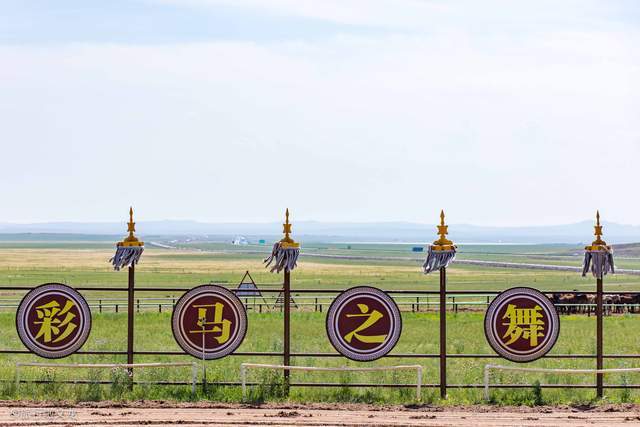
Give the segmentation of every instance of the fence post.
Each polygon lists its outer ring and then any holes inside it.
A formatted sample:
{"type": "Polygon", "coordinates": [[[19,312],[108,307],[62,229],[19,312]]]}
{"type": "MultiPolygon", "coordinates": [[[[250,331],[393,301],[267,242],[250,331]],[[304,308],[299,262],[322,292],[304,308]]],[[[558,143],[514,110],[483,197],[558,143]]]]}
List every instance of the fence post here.
{"type": "MultiPolygon", "coordinates": [[[[596,301],[596,320],[597,324],[596,349],[596,368],[599,370],[603,369],[603,278],[597,278],[596,301]]],[[[598,399],[603,397],[603,373],[596,373],[596,390],[598,399]]]]}
{"type": "MultiPolygon", "coordinates": [[[[286,367],[290,365],[290,273],[287,268],[285,268],[284,275],[284,288],[283,292],[284,300],[284,334],[283,341],[284,345],[283,354],[283,363],[286,367]]],[[[285,395],[289,395],[289,381],[290,371],[287,369],[284,370],[284,387],[285,395]]]]}
{"type": "MultiPolygon", "coordinates": [[[[127,313],[128,317],[127,326],[127,364],[134,364],[134,358],[133,354],[134,350],[134,294],[135,280],[134,263],[132,263],[128,270],[128,308],[127,313]]],[[[133,369],[128,367],[128,372],[130,379],[129,386],[129,390],[132,390],[133,386],[133,369]]]]}
{"type": "Polygon", "coordinates": [[[241,373],[242,392],[242,396],[243,402],[246,401],[247,392],[246,383],[246,367],[244,363],[242,363],[240,367],[241,373]]]}
{"type": "Polygon", "coordinates": [[[102,313],[102,301],[103,300],[99,299],[99,313],[102,313]]]}
{"type": "Polygon", "coordinates": [[[442,399],[446,398],[447,392],[446,363],[446,304],[447,300],[446,289],[446,267],[440,267],[440,305],[439,309],[440,319],[440,347],[439,351],[440,373],[440,395],[442,399]]]}
{"type": "Polygon", "coordinates": [[[490,373],[489,372],[491,365],[487,364],[484,369],[484,399],[488,402],[490,397],[489,392],[489,378],[490,373]]]}
{"type": "Polygon", "coordinates": [[[16,363],[16,390],[19,386],[20,380],[20,369],[21,363],[17,362],[19,363],[16,363]]]}

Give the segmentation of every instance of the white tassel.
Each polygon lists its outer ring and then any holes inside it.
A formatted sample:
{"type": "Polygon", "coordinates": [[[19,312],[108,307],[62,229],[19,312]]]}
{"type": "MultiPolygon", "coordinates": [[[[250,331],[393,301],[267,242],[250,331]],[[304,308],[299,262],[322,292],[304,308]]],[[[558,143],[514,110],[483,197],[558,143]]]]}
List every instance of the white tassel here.
{"type": "Polygon", "coordinates": [[[613,254],[612,251],[605,250],[599,251],[593,251],[587,250],[584,257],[582,276],[585,277],[590,270],[594,277],[601,279],[609,272],[615,274],[613,254]]]}
{"type": "Polygon", "coordinates": [[[429,246],[428,253],[425,263],[423,265],[424,273],[428,274],[431,272],[436,271],[443,267],[447,267],[455,260],[456,254],[455,249],[448,250],[442,251],[434,251],[431,246],[429,246]]]}
{"type": "Polygon", "coordinates": [[[143,252],[144,248],[143,246],[118,246],[115,255],[108,261],[112,263],[115,270],[119,270],[125,267],[129,267],[138,263],[141,256],[143,252]]]}
{"type": "Polygon", "coordinates": [[[270,256],[264,260],[265,267],[269,267],[275,260],[273,267],[271,267],[270,272],[275,272],[279,273],[283,270],[291,272],[297,265],[297,260],[300,252],[300,248],[283,248],[280,241],[274,244],[272,252],[270,256]]]}

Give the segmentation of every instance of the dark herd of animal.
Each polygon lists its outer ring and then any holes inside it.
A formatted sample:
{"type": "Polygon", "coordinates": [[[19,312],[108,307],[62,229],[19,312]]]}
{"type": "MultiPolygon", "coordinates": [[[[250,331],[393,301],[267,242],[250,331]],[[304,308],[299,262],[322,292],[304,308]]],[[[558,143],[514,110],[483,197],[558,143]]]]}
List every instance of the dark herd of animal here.
{"type": "MultiPolygon", "coordinates": [[[[596,308],[596,295],[592,294],[575,292],[576,293],[555,293],[547,295],[556,307],[559,314],[586,314],[588,315],[595,314],[596,308]]],[[[607,315],[627,313],[635,313],[640,312],[640,294],[605,294],[603,297],[603,314],[607,315]]]]}

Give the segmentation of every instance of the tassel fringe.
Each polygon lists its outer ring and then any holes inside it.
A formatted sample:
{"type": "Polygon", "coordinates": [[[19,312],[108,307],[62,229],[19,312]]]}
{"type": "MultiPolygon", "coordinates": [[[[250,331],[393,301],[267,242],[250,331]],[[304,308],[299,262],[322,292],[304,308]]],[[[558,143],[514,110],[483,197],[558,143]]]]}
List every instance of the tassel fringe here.
{"type": "Polygon", "coordinates": [[[269,271],[279,273],[283,270],[288,271],[292,271],[297,265],[297,260],[300,252],[300,248],[282,248],[280,242],[274,244],[272,252],[270,256],[264,260],[265,268],[268,268],[273,262],[274,264],[269,271]]]}
{"type": "Polygon", "coordinates": [[[112,263],[115,270],[117,271],[125,267],[129,267],[138,263],[141,256],[143,252],[144,248],[143,246],[118,246],[115,255],[108,261],[112,263]]]}
{"type": "Polygon", "coordinates": [[[423,265],[424,273],[427,274],[438,270],[442,267],[447,267],[455,260],[456,254],[456,250],[438,251],[434,251],[430,245],[425,263],[423,265]]]}
{"type": "Polygon", "coordinates": [[[595,278],[601,279],[609,272],[615,274],[613,254],[611,251],[591,251],[587,250],[584,257],[582,276],[585,277],[590,270],[595,278]]]}

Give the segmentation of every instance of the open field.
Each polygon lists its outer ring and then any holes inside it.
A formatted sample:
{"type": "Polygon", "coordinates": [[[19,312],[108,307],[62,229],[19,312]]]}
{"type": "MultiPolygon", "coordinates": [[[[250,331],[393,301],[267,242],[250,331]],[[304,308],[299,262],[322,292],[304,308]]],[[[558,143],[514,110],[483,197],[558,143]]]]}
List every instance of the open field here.
{"type": "MultiPolygon", "coordinates": [[[[85,380],[80,384],[15,384],[15,361],[41,361],[33,355],[0,355],[0,397],[7,399],[68,399],[78,401],[109,399],[147,399],[196,400],[204,398],[224,402],[241,401],[240,388],[212,384],[204,391],[200,386],[194,397],[189,386],[166,386],[140,385],[128,392],[121,372],[47,369],[24,369],[23,380],[85,380]],[[100,381],[113,381],[111,385],[99,385],[100,381]]],[[[126,272],[113,272],[107,261],[114,251],[100,242],[87,246],[77,242],[53,243],[45,247],[24,245],[13,247],[7,242],[0,250],[0,285],[30,285],[56,281],[76,286],[126,286],[126,272]]],[[[281,277],[264,271],[262,259],[268,248],[253,251],[224,244],[218,244],[204,251],[148,248],[136,272],[137,285],[141,287],[190,287],[214,281],[234,288],[247,269],[260,286],[279,288],[281,277]]],[[[412,254],[408,248],[398,259],[370,261],[303,256],[292,276],[292,289],[342,289],[367,283],[383,289],[438,290],[438,275],[423,276],[419,260],[425,254],[412,254]]],[[[408,373],[379,375],[320,373],[292,373],[293,383],[332,382],[340,387],[293,387],[289,400],[296,402],[332,401],[337,402],[410,403],[414,401],[415,389],[349,388],[346,384],[362,382],[414,384],[415,376],[408,373]]],[[[594,290],[594,280],[574,273],[455,265],[449,269],[449,290],[499,290],[521,285],[547,290],[594,290]]],[[[438,354],[438,319],[437,314],[405,312],[403,334],[393,353],[438,354]]],[[[468,353],[492,355],[482,332],[482,312],[449,314],[448,354],[468,353]]],[[[493,389],[491,398],[498,404],[575,403],[591,402],[594,390],[540,389],[519,390],[493,389]]],[[[324,333],[324,313],[296,312],[292,314],[292,349],[294,353],[317,352],[334,353],[324,333]]],[[[136,314],[136,351],[178,350],[170,330],[170,312],[136,314]]],[[[249,313],[249,333],[239,351],[280,351],[282,347],[282,316],[279,312],[249,313]]],[[[595,320],[585,316],[562,316],[560,339],[551,354],[593,354],[595,349],[595,320]]],[[[94,327],[84,350],[126,350],[126,313],[98,313],[94,313],[94,327]]],[[[635,315],[620,315],[605,318],[605,353],[640,353],[640,348],[633,336],[639,318],[635,315]]],[[[282,360],[278,357],[238,356],[206,363],[208,382],[238,382],[241,362],[275,363],[282,360]]],[[[474,257],[489,256],[502,261],[512,258],[532,263],[530,257],[551,256],[567,249],[554,246],[512,247],[477,246],[474,257]],[[498,248],[506,254],[496,254],[498,248]]],[[[483,364],[497,362],[495,358],[477,359],[453,358],[449,360],[449,384],[481,384],[483,364]]],[[[592,384],[594,380],[591,375],[567,376],[540,374],[497,373],[492,382],[499,383],[592,384]]],[[[250,400],[254,402],[283,400],[278,374],[252,371],[249,380],[261,384],[251,389],[250,400]]],[[[136,370],[136,381],[190,381],[190,368],[136,370]]],[[[441,402],[434,389],[426,388],[423,401],[450,404],[482,402],[481,389],[451,389],[449,401],[441,402]]],[[[0,342],[3,349],[23,349],[15,331],[13,309],[0,313],[0,342]]],[[[425,383],[437,383],[437,359],[388,357],[372,363],[378,365],[419,363],[426,369],[425,383]]],[[[606,291],[640,290],[640,276],[614,275],[605,280],[606,291]]],[[[530,365],[542,367],[594,368],[594,359],[543,359],[530,365]]],[[[348,366],[357,364],[340,357],[314,358],[300,356],[293,359],[297,365],[328,366],[348,366]]],[[[125,356],[74,355],[63,360],[72,363],[124,362],[125,356]]],[[[630,389],[606,390],[607,401],[624,402],[640,400],[640,394],[630,389]]],[[[136,355],[136,362],[196,361],[189,356],[136,355]]],[[[605,382],[619,384],[640,384],[640,373],[608,375],[605,382]]],[[[375,245],[357,249],[378,256],[393,256],[399,245],[375,245]]],[[[606,367],[640,367],[640,359],[606,359],[606,367]]],[[[180,297],[180,291],[138,292],[141,297],[180,297]]],[[[125,295],[96,291],[84,291],[89,300],[125,295]]],[[[18,299],[25,292],[3,290],[0,295],[4,299],[18,299]]],[[[567,265],[579,265],[581,257],[560,255],[567,265]]],[[[341,253],[356,250],[352,248],[316,249],[341,253]]]]}
{"type": "MultiPolygon", "coordinates": [[[[233,287],[239,282],[245,271],[249,270],[259,286],[279,286],[282,277],[270,273],[263,268],[262,260],[267,252],[246,253],[231,245],[225,245],[225,249],[217,249],[214,253],[147,248],[136,274],[137,286],[172,287],[189,287],[208,282],[225,283],[233,287]]],[[[126,285],[126,273],[113,272],[108,263],[114,249],[80,248],[69,249],[61,245],[55,248],[0,248],[0,285],[32,285],[55,281],[77,286],[126,285]]],[[[437,275],[422,275],[421,260],[425,254],[414,255],[415,260],[358,260],[309,257],[302,257],[293,277],[293,289],[342,289],[361,284],[370,284],[384,289],[435,290],[438,282],[437,275]]],[[[530,286],[546,290],[593,290],[593,281],[571,272],[489,268],[454,264],[449,271],[449,290],[499,290],[519,285],[530,286]]],[[[640,290],[640,276],[615,275],[607,277],[606,289],[611,291],[640,290]]],[[[561,264],[580,266],[581,258],[574,257],[561,264]]],[[[632,268],[636,264],[619,261],[617,265],[632,268]]],[[[146,296],[173,296],[173,294],[160,292],[146,296]]],[[[544,251],[546,247],[529,247],[529,251],[544,251]]],[[[520,262],[541,262],[524,257],[520,262]]],[[[5,290],[1,297],[13,295],[5,290]]],[[[503,261],[510,258],[505,255],[497,260],[503,261]]],[[[97,292],[90,297],[105,296],[97,292]]],[[[378,248],[376,254],[385,253],[378,248]]]]}
{"type": "MultiPolygon", "coordinates": [[[[0,357],[0,378],[8,381],[0,387],[1,398],[96,400],[107,398],[118,399],[168,399],[189,400],[206,398],[218,401],[237,402],[242,398],[240,388],[210,385],[205,393],[198,387],[197,396],[191,396],[191,386],[138,386],[131,394],[123,387],[123,375],[107,370],[21,368],[21,380],[86,380],[88,384],[65,385],[61,384],[25,384],[15,387],[15,362],[42,360],[32,355],[4,355],[0,357]],[[116,380],[116,385],[99,386],[97,381],[116,380]]],[[[412,403],[415,399],[415,387],[406,389],[350,388],[341,385],[349,383],[399,383],[415,384],[415,372],[371,374],[367,373],[306,373],[292,372],[292,383],[331,382],[339,387],[293,387],[290,401],[306,402],[321,401],[383,403],[412,403]]],[[[418,353],[436,355],[438,351],[438,315],[431,313],[403,313],[403,334],[392,354],[418,353]]],[[[448,354],[467,353],[493,355],[485,340],[482,328],[483,313],[460,313],[448,315],[448,354]]],[[[170,313],[146,313],[136,315],[136,351],[179,351],[171,333],[170,313]]],[[[317,352],[335,354],[326,337],[323,314],[293,312],[292,317],[292,353],[317,352]]],[[[282,349],[282,315],[278,313],[258,314],[249,315],[249,331],[238,352],[276,352],[282,349]]],[[[563,316],[560,337],[551,354],[595,354],[595,319],[584,316],[563,316]]],[[[532,388],[520,390],[491,389],[493,401],[503,404],[534,404],[538,398],[547,403],[590,402],[596,392],[591,390],[543,389],[539,395],[532,388]]],[[[126,346],[126,314],[95,314],[91,336],[82,350],[124,350],[126,346]]],[[[605,318],[605,349],[607,353],[639,353],[638,342],[632,338],[638,318],[632,314],[605,318]]],[[[220,360],[206,362],[208,382],[239,382],[239,366],[241,362],[280,363],[280,357],[235,355],[220,360]]],[[[515,383],[532,384],[537,380],[544,384],[593,384],[593,375],[524,374],[512,372],[494,373],[491,382],[497,384],[515,383]]],[[[481,384],[484,364],[495,363],[498,359],[491,357],[484,359],[453,358],[449,360],[449,383],[481,384]]],[[[268,371],[251,371],[248,380],[262,384],[251,388],[249,399],[257,402],[282,400],[279,375],[268,371]]],[[[191,368],[138,369],[135,376],[137,381],[181,381],[188,384],[191,378],[191,368]]],[[[377,366],[404,364],[422,364],[425,370],[424,382],[428,384],[437,382],[437,358],[422,358],[387,357],[370,364],[377,366]]],[[[23,349],[16,333],[13,314],[3,312],[0,316],[0,341],[5,349],[23,349]]],[[[596,362],[592,359],[543,359],[527,365],[538,367],[571,368],[593,368],[596,362]]],[[[302,356],[293,358],[295,364],[306,366],[363,366],[340,357],[316,358],[302,356]]],[[[449,403],[482,403],[481,389],[451,389],[449,403]]],[[[125,356],[74,355],[63,360],[69,363],[104,363],[125,362],[125,356]]],[[[608,401],[619,402],[636,401],[640,396],[635,390],[606,390],[608,401]]],[[[198,361],[189,356],[136,355],[136,362],[198,361]]],[[[640,383],[640,373],[608,374],[607,383],[623,384],[640,383]]],[[[605,367],[640,367],[640,359],[606,359],[605,367]]],[[[436,389],[427,388],[423,394],[423,402],[439,402],[436,389]]]]}

